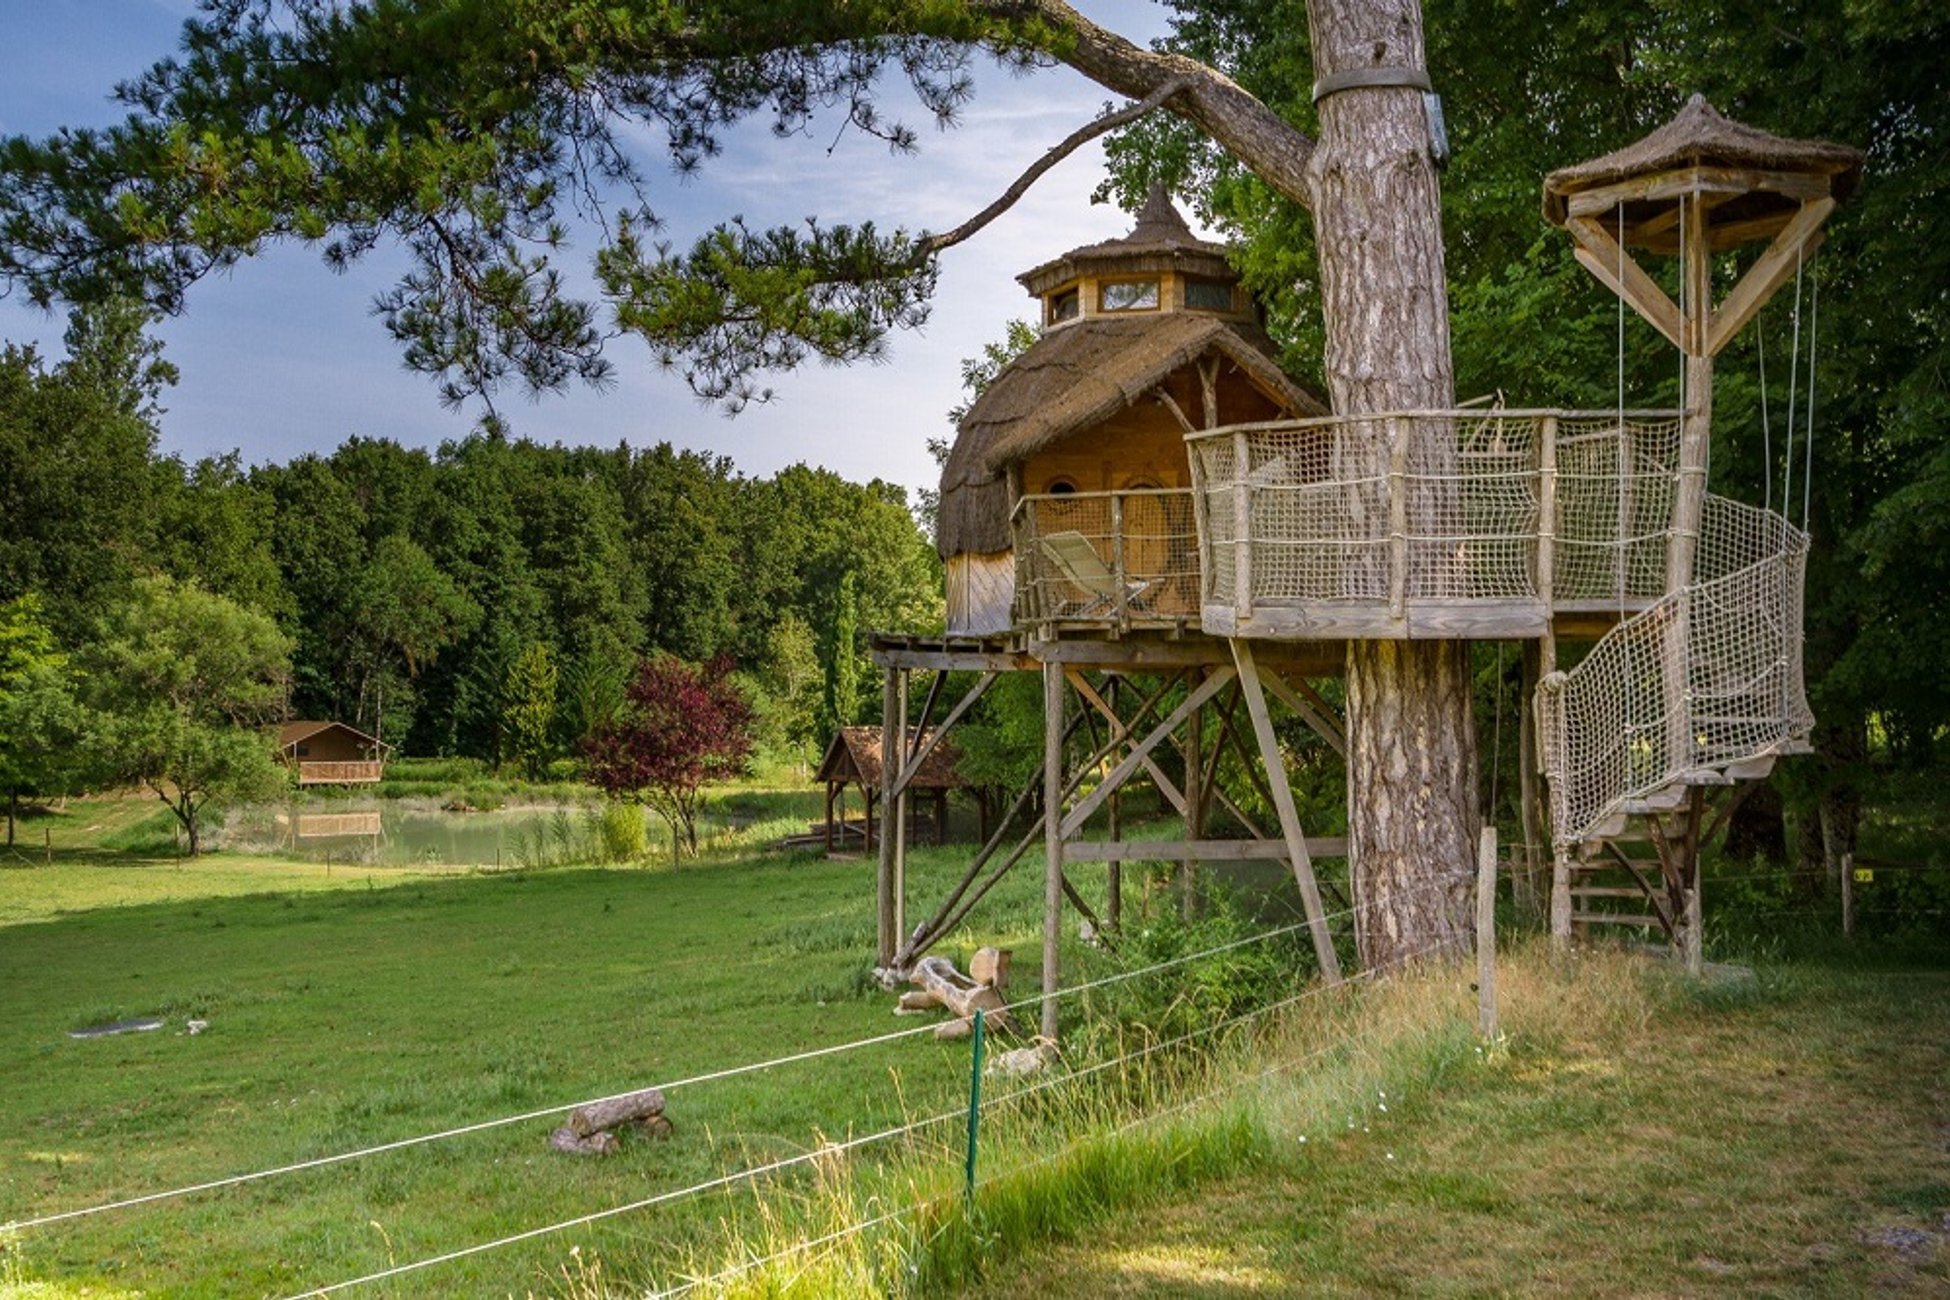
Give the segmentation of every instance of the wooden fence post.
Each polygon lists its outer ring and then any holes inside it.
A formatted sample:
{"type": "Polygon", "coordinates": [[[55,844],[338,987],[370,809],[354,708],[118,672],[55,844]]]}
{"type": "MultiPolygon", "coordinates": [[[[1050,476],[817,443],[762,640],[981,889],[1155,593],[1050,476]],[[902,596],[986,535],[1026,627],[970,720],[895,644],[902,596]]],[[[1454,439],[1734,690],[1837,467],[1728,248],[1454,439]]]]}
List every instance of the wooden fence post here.
{"type": "Polygon", "coordinates": [[[1841,863],[1841,879],[1840,883],[1842,907],[1842,926],[1844,937],[1852,937],[1854,930],[1854,859],[1853,852],[1842,854],[1841,863]]]}
{"type": "Polygon", "coordinates": [[[1476,934],[1479,1004],[1479,1032],[1486,1041],[1494,1043],[1498,1037],[1498,1012],[1495,982],[1495,931],[1494,916],[1498,842],[1495,825],[1483,827],[1479,842],[1476,911],[1476,934]]]}

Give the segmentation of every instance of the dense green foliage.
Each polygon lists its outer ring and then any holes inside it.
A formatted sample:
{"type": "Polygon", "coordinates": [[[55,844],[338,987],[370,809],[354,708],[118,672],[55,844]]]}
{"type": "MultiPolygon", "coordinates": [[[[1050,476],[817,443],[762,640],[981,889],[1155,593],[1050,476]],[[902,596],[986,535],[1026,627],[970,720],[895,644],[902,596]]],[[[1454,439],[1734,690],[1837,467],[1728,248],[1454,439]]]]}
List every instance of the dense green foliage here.
{"type": "Polygon", "coordinates": [[[234,454],[187,465],[157,454],[153,401],[168,375],[133,310],[78,312],[69,357],[51,367],[25,348],[0,355],[0,498],[15,507],[0,512],[0,603],[34,595],[55,650],[78,651],[101,640],[104,620],[126,603],[144,575],[166,575],[271,618],[291,644],[291,715],[343,719],[412,752],[513,760],[536,772],[614,714],[637,656],[660,650],[693,660],[730,653],[768,724],[762,736],[776,755],[804,759],[822,738],[818,683],[833,682],[825,723],[858,721],[868,631],[940,626],[940,567],[896,485],[859,485],[802,464],[760,480],[739,475],[728,460],[671,448],[571,448],[512,438],[493,426],[430,452],[355,436],[330,453],[246,469],[234,454]]]}
{"type": "Polygon", "coordinates": [[[289,644],[270,617],[193,586],[155,575],[136,580],[130,599],[113,611],[99,640],[85,647],[86,685],[90,708],[90,743],[100,778],[146,786],[169,806],[185,834],[190,857],[199,852],[202,808],[211,797],[264,797],[284,785],[263,729],[283,716],[289,669],[289,644]]]}
{"type": "MultiPolygon", "coordinates": [[[[1786,136],[1832,138],[1867,150],[1867,182],[1836,216],[1801,289],[1798,323],[1793,283],[1720,358],[1715,386],[1714,490],[1809,518],[1815,542],[1808,583],[1808,669],[1820,757],[1778,777],[1805,820],[1804,848],[1851,846],[1869,751],[1896,762],[1928,762],[1950,715],[1940,664],[1949,633],[1950,551],[1939,543],[1950,500],[1950,296],[1950,251],[1928,225],[1950,197],[1950,104],[1940,72],[1950,16],[1927,0],[1650,1],[1628,5],[1577,6],[1497,0],[1425,0],[1429,68],[1443,101],[1453,154],[1442,191],[1458,394],[1500,393],[1516,405],[1671,405],[1677,393],[1678,355],[1629,314],[1621,357],[1618,301],[1573,261],[1571,241],[1538,215],[1544,173],[1624,145],[1666,120],[1696,91],[1729,115],[1786,136]],[[1792,408],[1798,425],[1790,469],[1785,421],[1792,408]],[[1816,443],[1807,459],[1811,402],[1816,443]]],[[[1113,139],[1110,190],[1131,205],[1154,180],[1168,182],[1238,243],[1237,258],[1299,374],[1318,372],[1321,342],[1309,217],[1177,119],[1155,116],[1113,139]]],[[[1308,27],[1302,5],[1251,0],[1172,0],[1178,15],[1168,46],[1219,66],[1306,131],[1314,126],[1308,27]]],[[[1717,292],[1725,294],[1739,268],[1727,260],[1717,292]]]]}
{"type": "Polygon", "coordinates": [[[14,845],[20,796],[62,792],[75,774],[75,746],[81,731],[81,717],[70,663],[43,619],[40,598],[29,593],[0,606],[0,795],[6,802],[7,844],[14,845]]]}

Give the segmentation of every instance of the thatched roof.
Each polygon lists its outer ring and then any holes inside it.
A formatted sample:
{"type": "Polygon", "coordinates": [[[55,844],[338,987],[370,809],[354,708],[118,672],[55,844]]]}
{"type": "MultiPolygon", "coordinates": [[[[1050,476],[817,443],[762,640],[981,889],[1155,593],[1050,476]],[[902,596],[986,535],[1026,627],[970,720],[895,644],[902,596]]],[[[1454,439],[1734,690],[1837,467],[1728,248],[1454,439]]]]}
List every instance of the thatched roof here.
{"type": "Polygon", "coordinates": [[[1295,415],[1326,414],[1327,405],[1286,376],[1275,361],[1275,346],[1261,328],[1249,322],[1190,312],[1165,312],[1131,316],[1087,317],[1051,330],[995,377],[965,415],[943,472],[936,543],[942,555],[1004,552],[1012,547],[1007,469],[1069,434],[1091,427],[1135,403],[1177,370],[1212,352],[1229,359],[1272,396],[1295,415]]]}
{"type": "Polygon", "coordinates": [[[1119,273],[1176,270],[1233,281],[1238,279],[1226,259],[1224,245],[1198,239],[1170,201],[1164,187],[1153,186],[1131,232],[1122,237],[1076,248],[1019,276],[1018,281],[1033,295],[1039,296],[1088,271],[1103,270],[1108,262],[1119,273]]]}
{"type": "MultiPolygon", "coordinates": [[[[852,783],[878,790],[883,785],[882,732],[880,726],[842,726],[831,742],[814,778],[817,783],[852,783]]],[[[956,771],[959,754],[952,741],[944,740],[930,752],[909,789],[963,789],[969,784],[956,771]]],[[[922,733],[923,740],[934,733],[930,730],[922,733]]]]}
{"type": "Polygon", "coordinates": [[[1846,199],[1860,180],[1864,158],[1860,150],[1823,141],[1786,139],[1724,117],[1696,93],[1672,120],[1636,142],[1604,156],[1551,172],[1544,182],[1544,213],[1554,225],[1566,220],[1569,195],[1633,177],[1694,166],[1714,166],[1832,176],[1831,192],[1837,200],[1846,199]]]}

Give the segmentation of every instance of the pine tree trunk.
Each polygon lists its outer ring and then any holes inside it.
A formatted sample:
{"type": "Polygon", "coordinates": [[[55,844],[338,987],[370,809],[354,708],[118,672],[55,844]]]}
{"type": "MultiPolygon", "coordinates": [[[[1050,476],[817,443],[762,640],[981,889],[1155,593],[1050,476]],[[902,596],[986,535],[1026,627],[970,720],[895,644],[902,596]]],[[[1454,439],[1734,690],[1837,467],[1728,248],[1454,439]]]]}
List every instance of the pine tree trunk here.
{"type": "MultiPolygon", "coordinates": [[[[1361,87],[1330,95],[1320,102],[1321,136],[1308,169],[1319,256],[1328,388],[1336,413],[1447,408],[1454,400],[1439,197],[1421,91],[1411,88],[1361,87]]],[[[1348,657],[1349,841],[1359,954],[1365,967],[1385,965],[1465,935],[1465,910],[1476,828],[1476,760],[1466,642],[1351,642],[1348,657]]],[[[1310,6],[1316,77],[1358,68],[1425,68],[1422,25],[1418,0],[1318,0],[1310,6]]]]}

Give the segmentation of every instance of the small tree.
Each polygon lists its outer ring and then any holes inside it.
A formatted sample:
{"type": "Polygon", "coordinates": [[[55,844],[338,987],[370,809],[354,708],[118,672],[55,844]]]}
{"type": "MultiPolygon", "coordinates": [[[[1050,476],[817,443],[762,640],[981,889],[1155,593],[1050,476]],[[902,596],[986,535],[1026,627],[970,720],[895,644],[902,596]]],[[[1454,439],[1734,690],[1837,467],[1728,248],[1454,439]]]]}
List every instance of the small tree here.
{"type": "Polygon", "coordinates": [[[503,732],[508,749],[530,779],[541,779],[554,752],[551,736],[556,711],[558,672],[545,644],[535,641],[510,666],[503,687],[503,732]]]}
{"type": "Polygon", "coordinates": [[[0,788],[6,796],[7,846],[13,847],[20,795],[47,795],[64,785],[78,738],[80,715],[68,662],[43,618],[40,599],[32,593],[0,605],[0,788]]]}
{"type": "Polygon", "coordinates": [[[629,685],[624,708],[616,718],[598,727],[585,744],[588,778],[612,798],[648,805],[671,826],[674,857],[697,855],[696,817],[703,786],[709,781],[729,779],[744,773],[752,748],[753,709],[731,680],[731,662],[725,656],[698,667],[665,655],[640,662],[629,685]]]}
{"type": "Polygon", "coordinates": [[[111,778],[146,785],[172,810],[183,830],[191,857],[200,852],[201,813],[209,797],[246,798],[270,795],[283,783],[265,727],[283,714],[289,670],[289,643],[269,617],[191,585],[156,576],[138,581],[132,599],[112,617],[104,639],[92,650],[89,679],[101,760],[111,778]]]}
{"type": "Polygon", "coordinates": [[[857,649],[858,607],[856,576],[850,568],[840,576],[835,599],[835,614],[826,656],[822,720],[827,737],[835,734],[839,728],[852,723],[858,710],[858,653],[857,649]]]}

